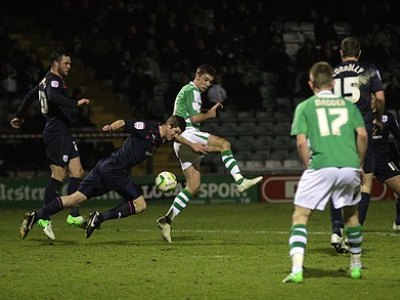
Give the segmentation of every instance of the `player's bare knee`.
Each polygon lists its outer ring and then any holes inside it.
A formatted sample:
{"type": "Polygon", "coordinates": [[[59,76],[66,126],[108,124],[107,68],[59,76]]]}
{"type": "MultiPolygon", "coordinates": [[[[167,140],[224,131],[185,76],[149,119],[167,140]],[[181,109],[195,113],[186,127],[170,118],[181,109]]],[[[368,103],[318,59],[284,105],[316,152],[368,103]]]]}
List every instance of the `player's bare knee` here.
{"type": "Polygon", "coordinates": [[[222,151],[226,151],[231,149],[231,144],[228,140],[224,139],[222,139],[221,145],[222,151]]]}

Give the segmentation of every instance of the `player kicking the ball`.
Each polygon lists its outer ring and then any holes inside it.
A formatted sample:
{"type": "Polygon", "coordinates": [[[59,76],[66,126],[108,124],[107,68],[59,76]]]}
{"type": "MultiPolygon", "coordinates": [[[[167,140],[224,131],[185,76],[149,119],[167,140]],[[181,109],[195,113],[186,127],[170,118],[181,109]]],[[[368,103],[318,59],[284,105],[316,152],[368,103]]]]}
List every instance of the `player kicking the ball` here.
{"type": "Polygon", "coordinates": [[[368,138],[363,119],[359,110],[355,105],[341,97],[336,96],[331,92],[333,85],[332,68],[327,62],[318,62],[311,67],[309,84],[315,95],[297,105],[296,109],[291,134],[296,136],[298,153],[301,161],[306,169],[302,175],[295,195],[294,202],[295,209],[292,218],[292,224],[289,241],[290,255],[292,262],[292,271],[282,282],[303,283],[303,265],[308,233],[307,224],[313,210],[323,210],[330,199],[336,209],[342,209],[346,226],[345,230],[348,238],[350,257],[350,277],[356,279],[361,278],[361,257],[363,233],[363,229],[359,222],[357,205],[360,201],[362,167],[366,151],[368,138]]]}
{"type": "Polygon", "coordinates": [[[208,65],[202,65],[197,68],[194,80],[182,88],[176,97],[174,109],[174,114],[183,117],[186,121],[186,129],[181,136],[177,138],[174,144],[175,152],[180,162],[186,181],[186,186],[175,198],[167,214],[156,221],[158,226],[165,241],[171,243],[171,226],[174,219],[187,205],[192,198],[198,193],[201,181],[200,162],[203,156],[193,152],[185,145],[180,142],[180,138],[184,138],[194,143],[200,143],[207,146],[208,152],[219,152],[221,155],[221,159],[226,169],[231,175],[236,183],[239,192],[244,192],[261,181],[263,177],[261,176],[251,179],[244,178],[241,173],[236,160],[233,156],[230,143],[226,139],[204,132],[200,131],[200,123],[208,119],[215,118],[217,109],[223,105],[218,103],[206,112],[201,112],[201,93],[206,91],[210,87],[215,76],[215,72],[214,68],[208,65]]]}

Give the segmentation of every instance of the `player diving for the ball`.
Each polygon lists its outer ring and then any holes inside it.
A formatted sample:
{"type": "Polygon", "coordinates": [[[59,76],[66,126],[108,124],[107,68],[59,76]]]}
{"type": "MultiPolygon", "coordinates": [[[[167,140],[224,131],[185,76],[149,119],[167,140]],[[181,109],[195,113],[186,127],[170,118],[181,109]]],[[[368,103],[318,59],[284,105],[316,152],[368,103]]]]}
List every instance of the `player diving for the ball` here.
{"type": "Polygon", "coordinates": [[[140,187],[134,183],[132,178],[129,173],[128,169],[140,163],[149,157],[153,155],[160,145],[168,141],[178,140],[183,143],[186,143],[193,151],[205,153],[205,147],[199,144],[189,142],[179,137],[186,127],[185,120],[181,117],[173,115],[163,124],[151,121],[130,121],[120,120],[116,121],[110,125],[104,125],[103,131],[110,132],[114,132],[121,129],[130,134],[121,147],[115,151],[109,156],[100,160],[84,179],[81,183],[77,191],[73,194],[56,198],[42,208],[34,212],[29,212],[25,214],[24,219],[20,227],[20,236],[24,239],[37,221],[55,214],[65,208],[75,206],[91,198],[102,195],[112,190],[118,193],[124,200],[119,206],[102,213],[95,211],[91,213],[86,230],[86,238],[89,238],[92,234],[104,221],[112,219],[123,218],[143,212],[147,206],[140,187]]]}

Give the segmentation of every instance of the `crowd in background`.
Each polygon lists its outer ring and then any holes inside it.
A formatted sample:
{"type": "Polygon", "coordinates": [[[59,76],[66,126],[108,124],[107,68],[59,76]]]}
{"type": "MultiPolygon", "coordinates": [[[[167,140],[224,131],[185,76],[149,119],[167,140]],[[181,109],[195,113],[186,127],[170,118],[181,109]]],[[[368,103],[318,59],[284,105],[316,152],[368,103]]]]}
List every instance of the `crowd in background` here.
{"type": "MultiPolygon", "coordinates": [[[[172,110],[174,99],[181,86],[192,80],[195,68],[202,63],[213,64],[217,69],[218,74],[213,88],[202,96],[206,107],[220,100],[228,107],[242,111],[279,110],[274,100],[279,97],[302,98],[312,95],[306,84],[308,68],[316,61],[325,60],[334,65],[340,61],[338,46],[342,37],[335,29],[334,22],[346,22],[349,26],[349,33],[358,37],[363,45],[361,60],[375,63],[382,72],[388,108],[400,109],[400,86],[399,81],[400,59],[400,27],[396,19],[399,5],[396,1],[352,1],[346,4],[342,1],[333,1],[328,4],[311,0],[299,1],[178,1],[94,0],[36,1],[26,2],[18,0],[2,8],[2,15],[13,14],[35,19],[38,27],[71,52],[73,59],[78,59],[95,70],[95,80],[109,80],[119,100],[129,106],[132,112],[148,117],[165,117],[152,114],[151,101],[155,97],[154,88],[162,83],[166,86],[163,91],[164,108],[168,115],[172,110]],[[302,45],[293,56],[287,53],[283,36],[285,21],[312,22],[314,30],[310,36],[306,36],[302,45]],[[38,2],[43,4],[37,9],[38,2]]],[[[0,27],[0,124],[3,129],[7,127],[11,114],[16,110],[24,94],[45,75],[47,67],[42,64],[35,49],[22,49],[18,42],[10,37],[7,26],[4,22],[0,27]]],[[[38,108],[34,106],[22,131],[28,132],[40,132],[43,124],[38,108]]],[[[78,111],[74,126],[92,126],[90,111],[78,111]]],[[[73,92],[77,99],[82,91],[77,87],[73,92]]]]}

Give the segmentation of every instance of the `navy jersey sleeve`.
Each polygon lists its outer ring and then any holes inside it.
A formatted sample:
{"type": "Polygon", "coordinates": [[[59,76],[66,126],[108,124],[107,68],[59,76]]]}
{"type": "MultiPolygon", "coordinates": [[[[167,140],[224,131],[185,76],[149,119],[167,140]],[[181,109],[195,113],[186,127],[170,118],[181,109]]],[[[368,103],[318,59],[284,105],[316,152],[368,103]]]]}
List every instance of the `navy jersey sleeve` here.
{"type": "Polygon", "coordinates": [[[138,121],[128,120],[124,120],[125,122],[124,132],[144,138],[147,134],[150,126],[149,126],[148,122],[138,121]]]}
{"type": "Polygon", "coordinates": [[[370,66],[371,71],[370,82],[370,89],[372,93],[374,93],[385,90],[383,88],[383,87],[381,78],[379,70],[373,65],[370,66]]]}
{"type": "Polygon", "coordinates": [[[49,102],[52,102],[58,105],[68,107],[76,107],[77,105],[76,101],[73,100],[66,97],[61,94],[61,92],[63,88],[63,83],[60,79],[53,77],[47,85],[46,88],[46,92],[48,99],[49,102]]]}
{"type": "Polygon", "coordinates": [[[24,98],[22,103],[19,108],[16,114],[16,117],[22,119],[24,119],[31,104],[39,98],[38,85],[37,85],[29,91],[24,98]]]}
{"type": "Polygon", "coordinates": [[[395,138],[398,144],[399,146],[400,144],[400,130],[399,125],[396,119],[393,115],[394,114],[388,113],[390,112],[386,112],[384,113],[388,115],[389,129],[389,130],[391,133],[395,138]]]}

